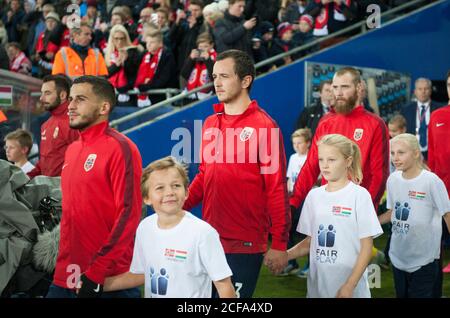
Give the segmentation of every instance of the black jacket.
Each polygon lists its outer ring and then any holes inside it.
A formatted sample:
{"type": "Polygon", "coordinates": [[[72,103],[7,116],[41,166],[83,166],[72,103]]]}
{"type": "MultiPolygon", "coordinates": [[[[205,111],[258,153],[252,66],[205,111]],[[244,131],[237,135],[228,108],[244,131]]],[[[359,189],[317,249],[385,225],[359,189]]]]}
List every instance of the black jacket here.
{"type": "Polygon", "coordinates": [[[189,28],[188,24],[182,21],[179,25],[174,23],[170,30],[169,35],[170,40],[173,45],[176,49],[175,53],[177,64],[177,69],[180,70],[183,66],[185,61],[188,57],[193,49],[197,47],[196,42],[198,35],[205,32],[211,33],[210,29],[207,23],[206,24],[202,15],[197,20],[193,27],[189,28]]]}
{"type": "Polygon", "coordinates": [[[219,53],[231,49],[236,49],[241,50],[246,52],[252,57],[250,34],[244,27],[243,24],[245,21],[243,17],[238,17],[230,15],[227,10],[223,18],[217,21],[213,33],[215,38],[216,46],[216,51],[219,53]]]}
{"type": "MultiPolygon", "coordinates": [[[[162,52],[160,61],[159,62],[153,78],[151,82],[147,84],[143,84],[138,87],[140,91],[146,91],[152,89],[174,88],[178,87],[178,81],[176,77],[176,66],[175,59],[171,51],[165,48],[164,48],[162,52]]],[[[163,100],[167,97],[161,93],[160,95],[151,95],[149,96],[153,104],[154,104],[163,100]]],[[[141,56],[144,57],[145,53],[141,56]]]]}
{"type": "MultiPolygon", "coordinates": [[[[407,122],[407,133],[414,134],[415,136],[416,132],[416,128],[417,110],[417,102],[413,102],[411,103],[406,105],[401,109],[401,113],[405,118],[407,122]]],[[[431,100],[430,107],[430,112],[432,112],[439,108],[444,106],[436,102],[432,101],[431,100]]]]}
{"type": "Polygon", "coordinates": [[[318,124],[320,120],[324,115],[323,106],[320,101],[316,105],[309,107],[305,107],[298,119],[295,128],[295,130],[302,128],[310,128],[313,136],[317,128],[318,124]]]}

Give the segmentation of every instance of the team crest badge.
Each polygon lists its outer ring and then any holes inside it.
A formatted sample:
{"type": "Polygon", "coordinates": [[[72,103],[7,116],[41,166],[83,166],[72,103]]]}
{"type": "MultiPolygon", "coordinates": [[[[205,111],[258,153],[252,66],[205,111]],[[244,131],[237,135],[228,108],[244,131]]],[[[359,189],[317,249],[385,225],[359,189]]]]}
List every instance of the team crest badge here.
{"type": "Polygon", "coordinates": [[[54,130],[53,134],[53,138],[56,139],[59,133],[59,127],[56,127],[54,130]]]}
{"type": "Polygon", "coordinates": [[[87,158],[84,164],[84,169],[86,172],[90,171],[93,167],[97,156],[96,154],[90,154],[87,158]]]}
{"type": "Polygon", "coordinates": [[[358,141],[362,139],[363,135],[363,129],[359,128],[357,128],[356,130],[355,128],[353,139],[356,141],[358,141]]]}
{"type": "Polygon", "coordinates": [[[240,139],[243,143],[244,142],[250,139],[254,131],[254,128],[250,127],[246,127],[241,131],[240,135],[240,139]]]}

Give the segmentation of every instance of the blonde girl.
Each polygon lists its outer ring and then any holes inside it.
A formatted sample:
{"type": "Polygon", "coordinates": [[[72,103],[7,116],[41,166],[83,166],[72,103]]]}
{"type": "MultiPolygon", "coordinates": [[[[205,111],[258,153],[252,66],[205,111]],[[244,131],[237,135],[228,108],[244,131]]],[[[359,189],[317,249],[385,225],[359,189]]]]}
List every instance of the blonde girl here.
{"type": "Polygon", "coordinates": [[[344,136],[337,134],[330,134],[322,137],[318,144],[319,167],[323,176],[329,184],[311,190],[308,194],[303,207],[297,229],[298,232],[305,234],[307,238],[292,248],[288,250],[288,258],[292,259],[310,254],[310,267],[307,284],[307,296],[311,298],[322,297],[336,297],[340,298],[359,297],[370,297],[370,293],[366,269],[371,258],[373,244],[372,239],[382,233],[369,192],[358,184],[362,181],[361,156],[359,148],[355,143],[344,136]]]}
{"type": "Polygon", "coordinates": [[[417,137],[411,134],[401,134],[391,139],[391,157],[397,171],[391,174],[387,182],[387,212],[379,217],[382,224],[392,222],[392,234],[389,254],[393,267],[394,279],[397,298],[433,298],[440,297],[442,292],[440,273],[440,244],[442,232],[442,217],[444,217],[447,227],[450,228],[450,206],[448,194],[444,184],[438,176],[428,170],[423,162],[417,137]]]}

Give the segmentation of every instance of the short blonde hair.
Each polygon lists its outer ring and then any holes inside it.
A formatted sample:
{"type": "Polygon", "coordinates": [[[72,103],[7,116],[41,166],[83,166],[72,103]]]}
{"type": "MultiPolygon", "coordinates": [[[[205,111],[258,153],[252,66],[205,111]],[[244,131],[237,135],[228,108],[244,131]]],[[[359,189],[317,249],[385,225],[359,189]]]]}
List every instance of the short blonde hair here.
{"type": "Polygon", "coordinates": [[[188,189],[189,181],[187,170],[186,166],[180,163],[178,160],[171,156],[166,157],[152,162],[143,170],[143,173],[141,179],[141,194],[144,199],[148,198],[148,194],[149,190],[148,186],[148,182],[147,182],[150,177],[151,173],[157,171],[166,170],[170,168],[174,168],[177,169],[182,179],[184,186],[186,190],[188,189]]]}
{"type": "Polygon", "coordinates": [[[292,133],[291,137],[291,141],[292,140],[297,137],[303,137],[306,142],[310,142],[312,139],[312,133],[310,129],[308,128],[300,128],[302,129],[298,129],[292,133]]]}
{"type": "Polygon", "coordinates": [[[29,155],[33,145],[32,136],[30,132],[26,130],[20,128],[16,130],[7,134],[4,139],[5,143],[8,140],[16,140],[22,148],[27,148],[27,155],[29,155]]]}
{"type": "Polygon", "coordinates": [[[407,123],[405,117],[400,114],[396,114],[389,120],[389,124],[396,125],[398,126],[398,128],[402,129],[406,128],[407,123]]]}
{"type": "Polygon", "coordinates": [[[346,159],[352,157],[352,163],[348,169],[349,176],[354,183],[359,184],[362,182],[363,177],[361,165],[361,155],[360,150],[357,144],[348,138],[342,135],[338,134],[329,134],[322,137],[318,143],[318,146],[322,145],[326,145],[336,147],[346,159]]]}

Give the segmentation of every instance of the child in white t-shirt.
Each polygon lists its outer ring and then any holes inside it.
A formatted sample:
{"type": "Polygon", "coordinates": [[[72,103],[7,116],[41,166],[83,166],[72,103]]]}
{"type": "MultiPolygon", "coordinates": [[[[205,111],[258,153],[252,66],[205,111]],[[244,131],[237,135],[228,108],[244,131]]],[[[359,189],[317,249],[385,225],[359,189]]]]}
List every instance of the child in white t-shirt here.
{"type": "Polygon", "coordinates": [[[288,258],[291,259],[310,254],[310,267],[307,284],[307,294],[308,298],[327,297],[336,297],[340,298],[349,297],[370,297],[370,293],[366,269],[371,258],[373,242],[373,237],[380,235],[382,230],[377,218],[369,192],[364,188],[358,185],[362,179],[360,150],[355,143],[342,135],[333,134],[322,137],[318,144],[319,167],[323,176],[329,184],[311,190],[306,197],[297,230],[308,237],[288,251],[288,258]]]}
{"type": "Polygon", "coordinates": [[[144,219],[140,224],[137,230],[133,257],[129,272],[113,277],[107,278],[104,287],[105,291],[131,288],[145,284],[145,297],[188,298],[211,298],[213,281],[220,297],[236,297],[231,280],[232,273],[227,263],[224,252],[217,231],[208,224],[182,209],[184,203],[187,197],[188,179],[185,169],[172,157],[166,157],[150,164],[143,172],[141,184],[142,195],[145,203],[152,206],[156,213],[144,219]]]}
{"type": "Polygon", "coordinates": [[[398,298],[429,298],[440,297],[441,289],[439,276],[441,269],[439,264],[442,229],[442,216],[450,229],[450,201],[443,181],[435,174],[426,170],[422,160],[419,143],[415,135],[409,134],[401,134],[391,139],[391,156],[396,167],[397,171],[391,174],[387,182],[387,212],[379,217],[382,224],[392,222],[392,234],[389,255],[392,262],[396,292],[398,298]]]}
{"type": "MultiPolygon", "coordinates": [[[[287,185],[289,194],[291,194],[300,171],[306,160],[309,148],[311,144],[312,134],[310,128],[303,128],[295,131],[291,136],[292,143],[295,153],[290,156],[287,172],[287,185]]],[[[291,228],[289,236],[288,247],[289,248],[295,245],[298,240],[296,230],[299,218],[299,209],[296,209],[291,215],[291,228]]],[[[303,269],[299,270],[299,266],[296,260],[292,258],[288,263],[279,276],[284,276],[298,272],[307,272],[308,268],[308,261],[303,269]]]]}
{"type": "Polygon", "coordinates": [[[28,161],[28,156],[31,150],[33,144],[32,139],[31,133],[26,130],[22,129],[18,129],[14,131],[7,134],[4,139],[5,143],[5,148],[6,154],[8,161],[14,162],[14,165],[22,169],[25,174],[34,169],[34,165],[28,161]]]}
{"type": "Polygon", "coordinates": [[[289,160],[287,172],[288,186],[288,192],[291,193],[293,192],[293,188],[299,173],[306,160],[312,137],[311,130],[308,128],[303,128],[295,131],[291,136],[293,146],[295,153],[291,155],[289,160]]]}

